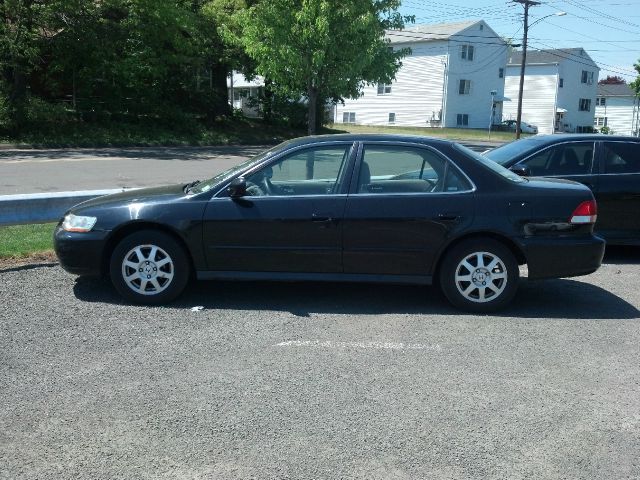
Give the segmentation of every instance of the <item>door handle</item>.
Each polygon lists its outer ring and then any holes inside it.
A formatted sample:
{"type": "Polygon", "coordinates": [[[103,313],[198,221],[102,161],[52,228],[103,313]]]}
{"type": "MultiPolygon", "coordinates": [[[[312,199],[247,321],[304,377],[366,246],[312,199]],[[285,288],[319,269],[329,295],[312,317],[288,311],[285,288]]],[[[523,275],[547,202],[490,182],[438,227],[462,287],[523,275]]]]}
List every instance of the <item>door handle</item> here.
{"type": "Polygon", "coordinates": [[[444,213],[442,214],[438,214],[437,219],[441,221],[455,221],[459,220],[460,216],[455,214],[452,214],[444,213]]]}
{"type": "Polygon", "coordinates": [[[312,214],[312,221],[314,222],[323,223],[332,222],[333,218],[329,216],[320,215],[316,213],[312,214]]]}

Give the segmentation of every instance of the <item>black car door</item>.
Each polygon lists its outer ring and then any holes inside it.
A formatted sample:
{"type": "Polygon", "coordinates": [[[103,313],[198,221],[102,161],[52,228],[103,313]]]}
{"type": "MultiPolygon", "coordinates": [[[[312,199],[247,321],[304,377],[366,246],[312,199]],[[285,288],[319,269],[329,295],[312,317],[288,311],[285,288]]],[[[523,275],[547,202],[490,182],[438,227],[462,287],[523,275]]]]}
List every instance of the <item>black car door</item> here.
{"type": "Polygon", "coordinates": [[[358,169],[354,171],[344,219],[343,256],[344,272],[350,274],[429,275],[436,255],[445,242],[452,229],[468,226],[474,215],[474,201],[473,186],[463,173],[439,152],[431,147],[413,144],[365,142],[360,148],[358,159],[358,169]]]}
{"type": "Polygon", "coordinates": [[[337,273],[341,271],[341,224],[346,198],[346,178],[353,143],[335,143],[299,149],[246,174],[248,195],[238,199],[231,198],[223,191],[211,200],[205,210],[203,222],[203,236],[208,268],[213,271],[296,272],[337,273]]]}
{"type": "Polygon", "coordinates": [[[609,240],[619,243],[640,243],[640,142],[628,141],[603,141],[601,151],[601,172],[599,183],[597,199],[598,205],[598,218],[596,226],[596,230],[604,235],[609,240]]]}

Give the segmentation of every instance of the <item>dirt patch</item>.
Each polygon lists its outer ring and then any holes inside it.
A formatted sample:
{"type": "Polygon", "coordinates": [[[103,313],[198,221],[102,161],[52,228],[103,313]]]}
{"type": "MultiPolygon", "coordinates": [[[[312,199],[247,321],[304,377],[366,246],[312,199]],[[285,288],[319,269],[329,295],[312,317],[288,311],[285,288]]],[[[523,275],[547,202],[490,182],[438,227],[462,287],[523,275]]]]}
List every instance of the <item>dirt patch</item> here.
{"type": "Polygon", "coordinates": [[[12,269],[29,265],[33,265],[54,264],[58,263],[57,257],[53,251],[50,251],[37,253],[24,257],[16,257],[0,258],[0,272],[4,270],[12,269]]]}

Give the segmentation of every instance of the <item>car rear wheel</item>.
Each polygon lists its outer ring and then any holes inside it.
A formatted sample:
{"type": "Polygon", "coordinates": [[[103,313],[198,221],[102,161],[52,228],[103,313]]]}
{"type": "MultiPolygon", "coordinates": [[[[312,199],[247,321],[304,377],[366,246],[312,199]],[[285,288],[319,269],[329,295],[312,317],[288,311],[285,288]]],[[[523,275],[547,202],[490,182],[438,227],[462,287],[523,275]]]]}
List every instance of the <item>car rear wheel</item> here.
{"type": "Polygon", "coordinates": [[[126,237],[117,245],[112,254],[110,264],[110,274],[112,282],[120,294],[127,299],[134,302],[144,304],[160,304],[172,301],[182,293],[189,279],[190,267],[189,261],[182,247],[170,236],[162,232],[149,230],[134,233],[126,237]]]}
{"type": "Polygon", "coordinates": [[[516,293],[519,280],[519,273],[518,264],[512,252],[502,244],[492,239],[472,239],[461,243],[453,248],[444,259],[440,271],[440,282],[443,292],[449,301],[456,307],[464,310],[478,312],[487,312],[499,309],[507,305],[516,293]]]}

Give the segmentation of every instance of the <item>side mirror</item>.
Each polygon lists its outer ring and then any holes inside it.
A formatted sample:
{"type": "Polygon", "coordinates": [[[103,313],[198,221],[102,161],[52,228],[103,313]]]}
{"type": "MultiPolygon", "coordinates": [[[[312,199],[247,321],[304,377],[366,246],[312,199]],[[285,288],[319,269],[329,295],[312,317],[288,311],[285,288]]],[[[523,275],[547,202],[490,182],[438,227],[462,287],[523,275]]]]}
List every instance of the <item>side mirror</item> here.
{"type": "Polygon", "coordinates": [[[240,176],[232,180],[227,189],[231,198],[237,198],[245,196],[247,187],[246,181],[244,177],[240,176]]]}
{"type": "Polygon", "coordinates": [[[508,169],[520,176],[526,177],[531,175],[531,173],[529,167],[525,165],[521,164],[516,164],[508,169]]]}

